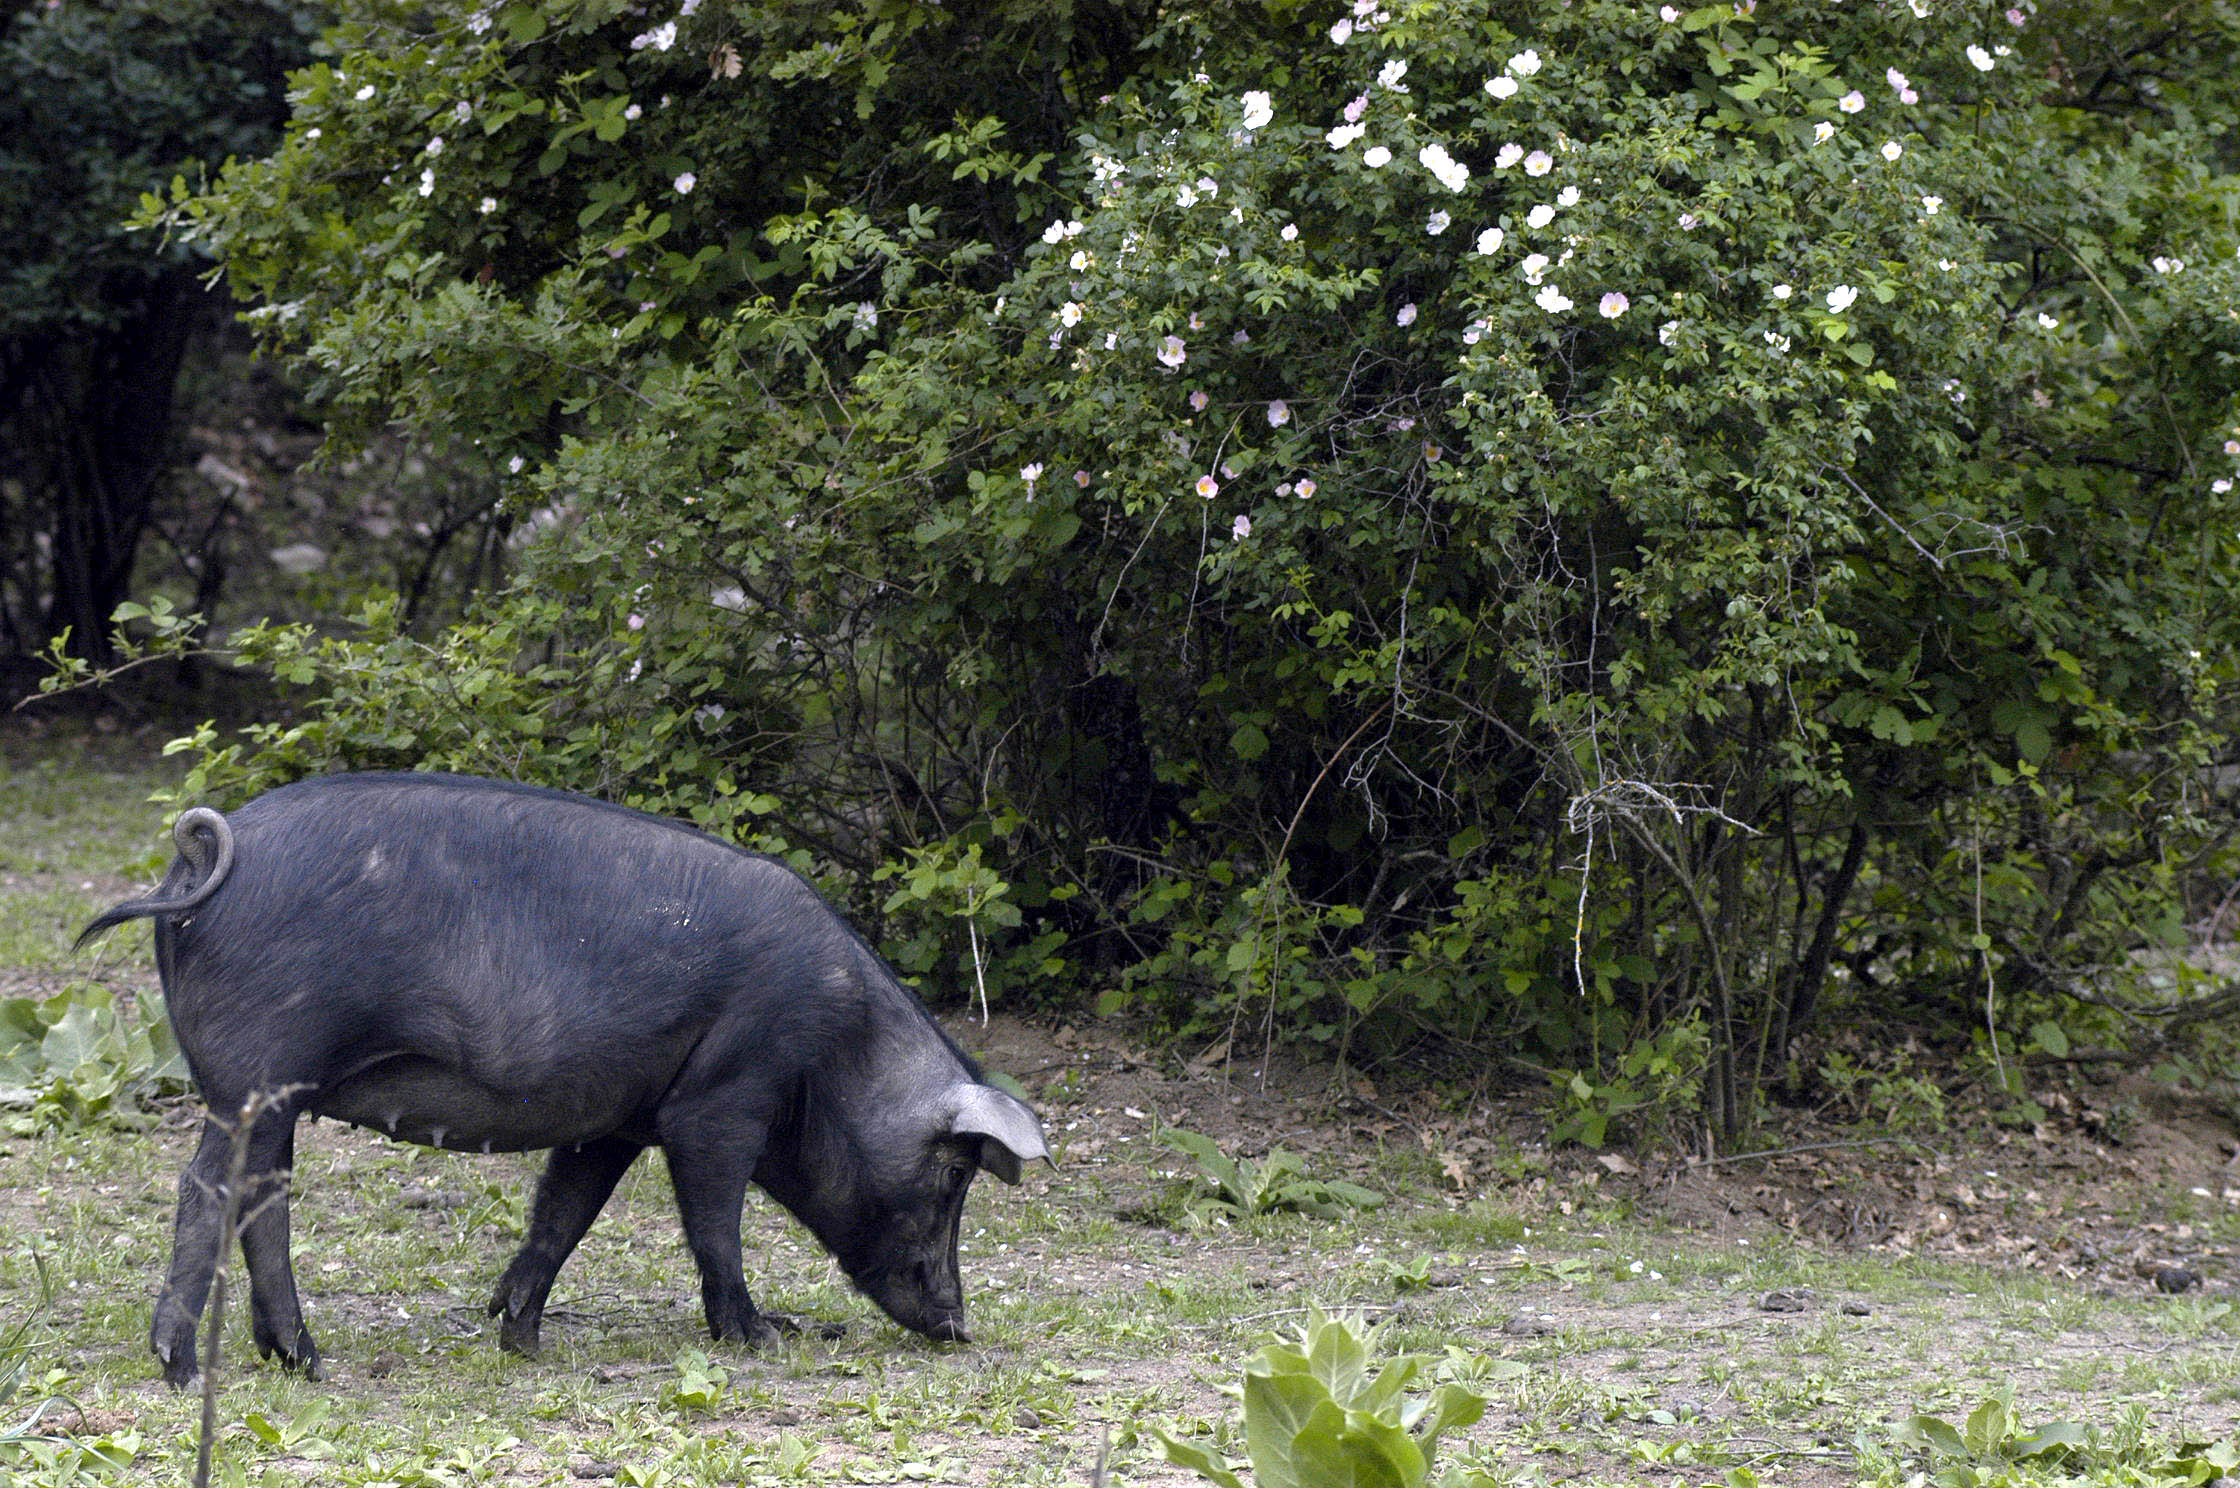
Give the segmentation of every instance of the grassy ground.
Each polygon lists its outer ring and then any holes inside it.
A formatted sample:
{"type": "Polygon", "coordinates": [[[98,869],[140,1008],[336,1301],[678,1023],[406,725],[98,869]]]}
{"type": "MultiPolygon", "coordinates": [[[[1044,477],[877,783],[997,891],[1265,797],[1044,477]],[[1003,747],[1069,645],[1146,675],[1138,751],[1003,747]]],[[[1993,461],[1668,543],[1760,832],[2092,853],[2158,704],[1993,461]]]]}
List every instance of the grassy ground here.
{"type": "MultiPolygon", "coordinates": [[[[709,1347],[659,1158],[641,1161],[559,1280],[538,1361],[500,1355],[480,1307],[520,1232],[533,1159],[436,1154],[318,1122],[300,1140],[293,1245],[310,1321],[332,1372],[313,1384],[254,1363],[240,1310],[231,1318],[218,1403],[220,1481],[339,1484],[1087,1483],[1109,1438],[1111,1483],[1195,1482],[1158,1456],[1155,1423],[1243,1454],[1231,1386],[1260,1340],[1321,1304],[1383,1318],[1391,1347],[1465,1353],[1492,1407],[1463,1447],[1497,1482],[1903,1484],[1918,1469],[1973,1473],[1957,1483],[2058,1480],[2054,1457],[1898,1450],[1889,1423],[1924,1412],[1957,1424],[1986,1399],[2008,1394],[2023,1425],[2063,1418],[2095,1426],[2103,1462],[2170,1463],[2184,1439],[2230,1437],[2240,1416],[2240,1321],[2221,1282],[2174,1297],[2089,1275],[1803,1243],[1779,1224],[1681,1228],[1649,1187],[1552,1179],[1544,1161],[1493,1162],[1460,1193],[1404,1129],[1364,1134],[1307,1071],[1283,1095],[1133,1050],[1103,1035],[950,1019],[954,1031],[1034,1091],[1063,1161],[1015,1190],[984,1182],[969,1201],[963,1259],[978,1345],[938,1348],[906,1336],[853,1294],[810,1238],[757,1198],[748,1212],[749,1283],[763,1305],[847,1325],[847,1335],[757,1355],[709,1347]],[[1382,1208],[1337,1216],[1191,1214],[1195,1166],[1151,1138],[1154,1110],[1254,1153],[1281,1136],[1318,1176],[1351,1178],[1389,1196],[1382,1208]]],[[[0,1331],[26,1324],[10,1424],[50,1395],[70,1438],[0,1456],[0,1482],[187,1481],[200,1402],[163,1391],[143,1339],[195,1111],[179,1104],[147,1124],[0,1137],[0,1331]]],[[[127,991],[153,985],[144,929],[73,959],[67,938],[94,911],[160,872],[150,764],[55,748],[0,755],[0,995],[50,995],[87,978],[127,991]]],[[[2184,1209],[2188,1235],[2222,1246],[2240,1238],[2231,1206],[2187,1189],[2101,1195],[2147,1228],[2184,1209]]],[[[1755,1179],[1725,1168],[1738,1202],[1755,1179]]]]}

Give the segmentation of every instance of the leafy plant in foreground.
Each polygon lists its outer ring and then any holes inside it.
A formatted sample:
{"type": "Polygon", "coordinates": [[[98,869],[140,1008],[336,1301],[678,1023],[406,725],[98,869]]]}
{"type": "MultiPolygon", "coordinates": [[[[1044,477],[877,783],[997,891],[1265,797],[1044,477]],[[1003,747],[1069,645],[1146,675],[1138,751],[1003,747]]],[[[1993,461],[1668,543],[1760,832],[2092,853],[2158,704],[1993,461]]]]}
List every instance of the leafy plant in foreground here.
{"type": "Polygon", "coordinates": [[[1926,1459],[1928,1480],[1941,1488],[1982,1488],[2033,1481],[2124,1484],[2153,1481],[2190,1487],[2215,1481],[2240,1469],[2240,1441],[2186,1442],[2162,1451],[2143,1442],[2143,1420],[2135,1417],[2113,1434],[2070,1420],[2057,1420],[2024,1429],[2014,1411],[2011,1397],[2002,1395],[1983,1400],[1958,1428],[1937,1417],[1918,1414],[1897,1425],[1892,1435],[1899,1447],[1926,1459]]]}
{"type": "MultiPolygon", "coordinates": [[[[1436,1365],[1426,1394],[1406,1393],[1432,1362],[1424,1355],[1399,1354],[1379,1362],[1374,1356],[1382,1331],[1316,1310],[1308,1323],[1289,1336],[1270,1341],[1246,1365],[1242,1395],[1247,1449],[1255,1488],[1306,1488],[1310,1485],[1351,1484],[1363,1488],[1476,1487],[1493,1481],[1475,1468],[1457,1465],[1435,1474],[1434,1451],[1443,1432],[1469,1426],[1484,1414],[1485,1398],[1452,1378],[1447,1364],[1436,1365]]],[[[1158,1431],[1166,1458],[1225,1488],[1242,1488],[1243,1479],[1218,1452],[1158,1431]]]]}
{"type": "Polygon", "coordinates": [[[1261,1162],[1227,1156],[1213,1138],[1189,1129],[1160,1125],[1153,1133],[1158,1142],[1193,1159],[1203,1177],[1213,1185],[1213,1191],[1192,1196],[1185,1204],[1186,1212],[1201,1219],[1221,1211],[1240,1218],[1288,1210],[1334,1219],[1351,1210],[1373,1209],[1384,1203],[1381,1195],[1349,1182],[1308,1177],[1300,1156],[1277,1146],[1261,1162]]]}
{"type": "Polygon", "coordinates": [[[136,1016],[128,1015],[107,989],[82,981],[45,1000],[21,996],[0,1000],[0,1108],[12,1111],[0,1125],[17,1136],[104,1121],[128,1125],[138,1114],[136,1095],[184,1088],[188,1074],[159,999],[151,993],[142,999],[136,1016]]]}

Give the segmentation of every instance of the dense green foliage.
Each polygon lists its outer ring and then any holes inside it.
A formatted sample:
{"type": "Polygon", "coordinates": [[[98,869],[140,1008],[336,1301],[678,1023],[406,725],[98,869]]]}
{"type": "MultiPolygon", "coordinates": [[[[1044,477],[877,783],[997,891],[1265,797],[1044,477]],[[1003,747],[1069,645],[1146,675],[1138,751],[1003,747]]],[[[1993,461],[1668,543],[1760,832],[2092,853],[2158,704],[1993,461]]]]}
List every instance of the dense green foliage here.
{"type": "Polygon", "coordinates": [[[1976,1025],[2006,1078],[2020,1027],[2061,1028],[2088,976],[2142,1027],[2194,1004],[2185,985],[2108,976],[2181,937],[2192,879],[2227,833],[2210,770],[2228,747],[2240,433],[2234,8],[2083,5],[1498,3],[801,5],[528,0],[477,10],[357,4],[334,62],[298,74],[285,146],[146,210],[216,251],[259,325],[312,369],[356,436],[390,419],[480,443],[540,533],[518,581],[430,645],[406,639],[378,600],[343,639],[273,626],[237,638],[245,656],[315,690],[310,719],[205,746],[192,787],[226,795],[330,763],[459,767],[602,791],[788,853],[884,913],[905,965],[957,990],[1137,1003],[1189,1025],[1390,1049],[1425,1028],[1560,1065],[1586,1131],[1689,1095],[1730,1132],[1831,1005],[1976,1025]]]}

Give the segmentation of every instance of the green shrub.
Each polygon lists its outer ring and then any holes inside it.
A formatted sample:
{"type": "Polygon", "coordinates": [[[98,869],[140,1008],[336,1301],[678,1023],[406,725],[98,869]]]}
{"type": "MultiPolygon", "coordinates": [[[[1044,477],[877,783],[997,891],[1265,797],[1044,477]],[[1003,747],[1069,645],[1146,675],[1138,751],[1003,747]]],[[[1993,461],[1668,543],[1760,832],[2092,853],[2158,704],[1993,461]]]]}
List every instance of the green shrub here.
{"type": "Polygon", "coordinates": [[[891,903],[902,954],[977,994],[992,966],[1190,1023],[1241,1021],[1375,1056],[1433,1031],[1519,1048],[1609,1086],[1608,1051],[1700,1026],[1704,1116],[1728,1134],[1828,1014],[2028,1029],[2075,984],[2182,936],[2188,882],[2221,861],[2228,807],[2208,786],[2229,737],[2240,570],[2240,272],[2224,121],[2240,111],[2229,7],[2169,28],[2141,3],[2039,9],[2019,27],[1968,6],[1525,4],[1463,0],[1344,16],[1236,0],[1118,12],[1104,29],[1029,6],[987,17],[711,2],[659,26],[589,0],[527,1],[406,32],[369,3],[297,82],[287,143],[147,207],[145,219],[208,244],[268,335],[322,379],[345,438],[388,420],[482,442],[522,521],[521,578],[430,644],[406,641],[379,608],[342,636],[251,632],[242,654],[310,691],[302,720],[198,747],[220,792],[343,763],[441,764],[598,790],[793,854],[871,914],[891,903]]]}
{"type": "Polygon", "coordinates": [[[1154,1140],[1192,1159],[1209,1188],[1185,1199],[1184,1212],[1199,1220],[1218,1213],[1230,1218],[1249,1218],[1268,1213],[1294,1211],[1332,1219],[1351,1211],[1373,1209],[1385,1202],[1381,1195],[1347,1181],[1309,1178],[1300,1156],[1278,1146],[1259,1162],[1227,1156],[1213,1138],[1191,1130],[1161,1124],[1154,1127],[1154,1140]]]}

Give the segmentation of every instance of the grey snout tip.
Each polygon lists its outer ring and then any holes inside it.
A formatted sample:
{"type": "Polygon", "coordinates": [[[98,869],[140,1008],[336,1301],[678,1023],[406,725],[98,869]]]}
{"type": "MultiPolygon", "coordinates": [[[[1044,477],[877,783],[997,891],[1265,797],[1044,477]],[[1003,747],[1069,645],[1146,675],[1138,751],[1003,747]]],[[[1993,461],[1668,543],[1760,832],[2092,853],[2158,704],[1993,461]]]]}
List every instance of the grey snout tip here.
{"type": "Polygon", "coordinates": [[[927,1331],[929,1338],[939,1342],[969,1344],[973,1341],[961,1318],[951,1317],[936,1321],[927,1331]]]}

